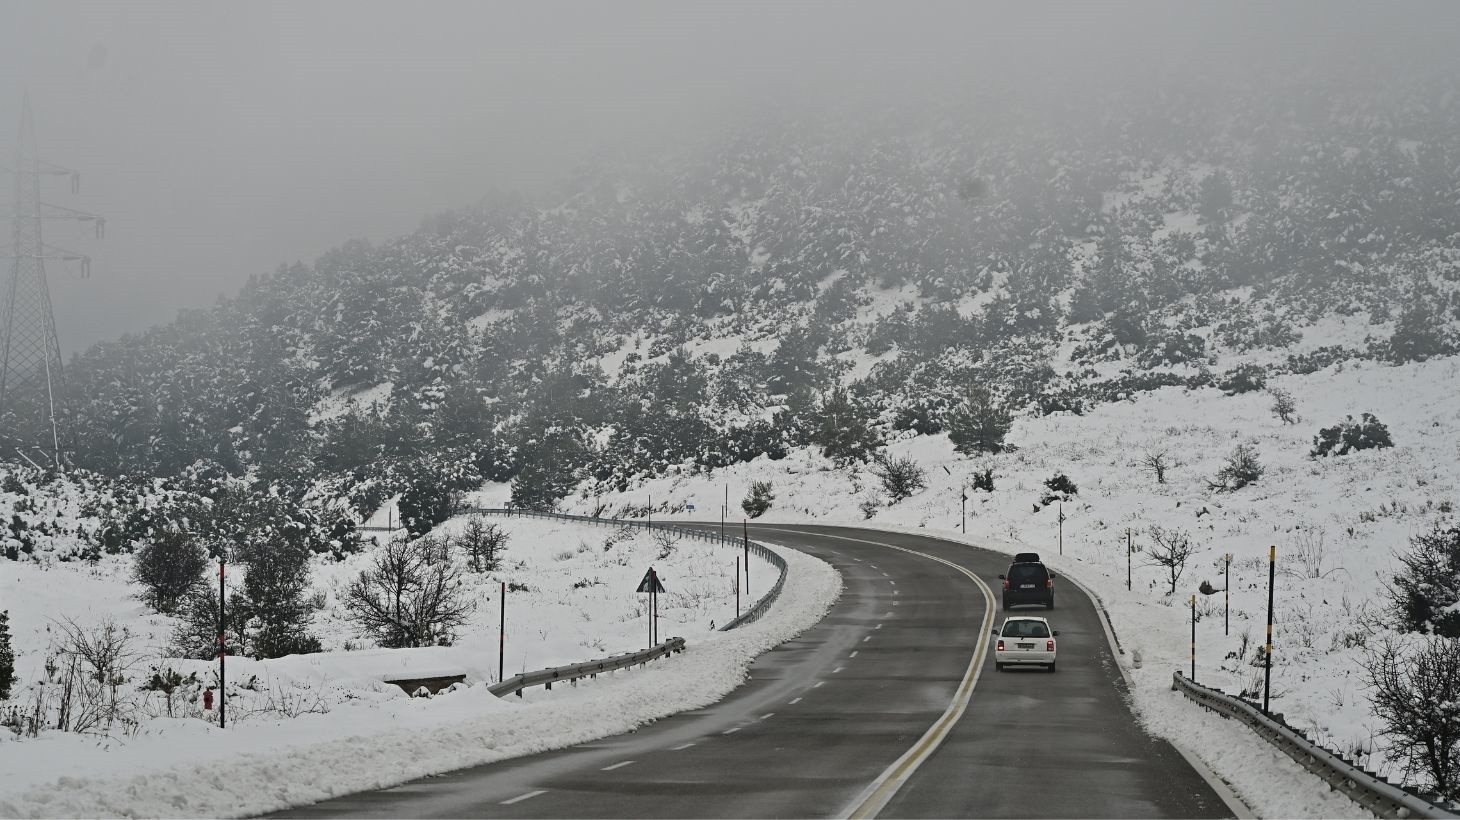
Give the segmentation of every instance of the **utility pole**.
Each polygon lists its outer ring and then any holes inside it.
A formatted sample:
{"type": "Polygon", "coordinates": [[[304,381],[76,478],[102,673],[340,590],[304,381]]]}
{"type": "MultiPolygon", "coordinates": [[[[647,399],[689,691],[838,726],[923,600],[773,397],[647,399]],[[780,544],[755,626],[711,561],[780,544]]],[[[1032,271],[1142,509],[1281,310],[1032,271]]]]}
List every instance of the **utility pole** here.
{"type": "Polygon", "coordinates": [[[743,518],[743,537],[744,559],[743,563],[745,576],[745,591],[748,598],[750,591],[749,554],[748,526],[748,522],[743,518]]]}
{"type": "Polygon", "coordinates": [[[62,425],[65,414],[62,362],[45,268],[45,261],[78,262],[82,279],[90,276],[90,256],[45,244],[41,225],[46,221],[93,222],[98,240],[104,233],[104,219],[94,214],[41,202],[40,177],[44,176],[70,176],[72,193],[79,192],[79,173],[41,160],[37,152],[29,95],[23,98],[14,174],[15,192],[14,213],[6,215],[12,220],[12,249],[7,258],[13,263],[0,305],[0,443],[0,447],[39,467],[28,451],[59,470],[64,462],[63,440],[70,440],[62,425]]]}
{"type": "Polygon", "coordinates": [[[504,676],[505,666],[504,662],[505,652],[505,625],[506,603],[506,581],[500,583],[500,594],[501,600],[500,609],[499,632],[499,683],[506,678],[504,676]]]}

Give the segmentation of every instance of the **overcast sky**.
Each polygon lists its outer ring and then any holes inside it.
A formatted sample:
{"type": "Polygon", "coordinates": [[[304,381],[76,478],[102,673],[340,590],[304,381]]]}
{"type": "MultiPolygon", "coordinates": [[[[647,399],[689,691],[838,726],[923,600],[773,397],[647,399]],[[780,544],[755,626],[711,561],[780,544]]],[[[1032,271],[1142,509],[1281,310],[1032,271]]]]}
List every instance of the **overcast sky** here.
{"type": "Polygon", "coordinates": [[[10,165],[23,87],[30,90],[43,159],[83,171],[80,196],[57,184],[42,194],[50,202],[105,214],[108,238],[98,243],[74,226],[47,225],[49,241],[92,254],[94,276],[82,283],[76,270],[50,269],[61,342],[66,351],[172,319],[180,308],[202,306],[283,262],[307,261],[350,238],[385,239],[413,230],[427,213],[474,202],[492,190],[540,188],[603,146],[652,146],[723,127],[767,104],[802,106],[864,95],[901,96],[939,84],[956,90],[962,83],[1012,87],[1057,76],[1198,64],[1213,70],[1302,51],[1342,65],[1349,57],[1377,51],[1454,48],[1460,4],[1105,4],[713,3],[371,3],[3,2],[0,12],[0,162],[10,165]]]}

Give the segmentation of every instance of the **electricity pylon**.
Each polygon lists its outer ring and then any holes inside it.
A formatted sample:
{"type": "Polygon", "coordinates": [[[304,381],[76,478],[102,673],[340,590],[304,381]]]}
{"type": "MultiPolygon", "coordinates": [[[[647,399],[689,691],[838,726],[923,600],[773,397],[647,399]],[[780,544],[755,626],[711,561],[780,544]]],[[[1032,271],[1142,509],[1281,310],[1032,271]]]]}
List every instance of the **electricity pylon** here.
{"type": "Polygon", "coordinates": [[[62,362],[45,268],[45,261],[79,262],[83,279],[90,276],[90,257],[44,243],[42,225],[48,219],[93,222],[99,239],[104,232],[104,219],[94,214],[48,204],[40,200],[41,176],[69,176],[73,193],[79,192],[79,175],[72,170],[41,161],[37,153],[28,93],[23,100],[14,176],[16,196],[13,223],[12,273],[0,296],[0,458],[17,458],[36,466],[47,464],[62,468],[66,437],[62,362]]]}

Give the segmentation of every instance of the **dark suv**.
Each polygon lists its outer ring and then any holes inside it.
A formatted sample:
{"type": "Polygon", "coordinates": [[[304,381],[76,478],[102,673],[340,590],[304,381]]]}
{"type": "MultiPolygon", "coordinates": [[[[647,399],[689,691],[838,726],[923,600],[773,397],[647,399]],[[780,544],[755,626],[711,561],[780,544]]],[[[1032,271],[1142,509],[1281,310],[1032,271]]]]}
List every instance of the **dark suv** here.
{"type": "Polygon", "coordinates": [[[998,576],[1003,581],[1002,604],[1004,611],[1013,606],[1041,604],[1051,611],[1054,607],[1054,588],[1053,581],[1057,576],[1049,571],[1038,559],[1037,554],[1026,553],[1017,555],[1005,575],[998,576]]]}

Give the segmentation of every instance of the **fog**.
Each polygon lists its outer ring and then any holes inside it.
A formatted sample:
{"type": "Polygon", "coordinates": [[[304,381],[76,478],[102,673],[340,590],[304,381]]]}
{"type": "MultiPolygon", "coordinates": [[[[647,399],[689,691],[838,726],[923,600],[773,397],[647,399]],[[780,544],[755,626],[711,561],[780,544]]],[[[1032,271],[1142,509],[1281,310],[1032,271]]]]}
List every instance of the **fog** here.
{"type": "Polygon", "coordinates": [[[7,1],[0,9],[0,154],[10,164],[23,89],[30,92],[42,158],[82,171],[82,193],[48,185],[44,199],[106,215],[108,238],[97,243],[80,226],[47,225],[49,241],[93,255],[93,278],[53,265],[50,276],[62,347],[68,351],[173,318],[180,308],[204,306],[281,263],[305,261],[350,238],[385,239],[414,229],[425,215],[503,190],[540,192],[600,150],[652,152],[734,125],[767,109],[812,112],[827,104],[877,105],[885,101],[995,89],[1017,94],[1069,81],[1121,83],[1286,71],[1343,72],[1397,58],[1445,61],[1460,36],[1454,4],[1045,4],[1037,5],[790,3],[302,3],[251,4],[135,2],[87,4],[7,1]]]}

